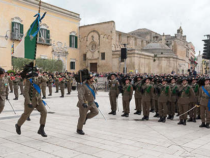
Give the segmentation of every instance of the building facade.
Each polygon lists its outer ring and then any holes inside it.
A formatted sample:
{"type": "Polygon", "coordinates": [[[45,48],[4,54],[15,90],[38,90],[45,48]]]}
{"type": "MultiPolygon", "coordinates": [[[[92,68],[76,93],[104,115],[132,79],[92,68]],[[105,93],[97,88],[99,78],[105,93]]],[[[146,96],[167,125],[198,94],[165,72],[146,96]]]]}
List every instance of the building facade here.
{"type": "Polygon", "coordinates": [[[167,35],[161,35],[153,31],[146,29],[140,29],[127,33],[121,32],[116,30],[114,21],[106,22],[83,26],[80,27],[80,68],[87,68],[91,71],[96,72],[123,72],[124,66],[124,60],[121,60],[121,50],[126,44],[127,50],[127,57],[126,62],[127,72],[131,71],[138,73],[170,73],[173,71],[180,74],[187,73],[190,68],[192,63],[190,61],[191,57],[195,56],[194,47],[192,43],[186,41],[186,36],[183,35],[183,31],[181,27],[177,30],[177,34],[175,36],[167,35]]]}
{"type": "MultiPolygon", "coordinates": [[[[37,53],[36,56],[37,58],[61,60],[64,66],[63,69],[64,70],[75,72],[79,70],[79,44],[78,40],[79,32],[80,19],[80,15],[76,13],[60,8],[44,2],[42,2],[41,7],[41,16],[44,12],[48,12],[47,13],[41,24],[40,31],[38,35],[37,53]],[[41,40],[44,38],[46,40],[41,40]]],[[[31,24],[35,19],[33,16],[38,13],[38,0],[0,0],[0,7],[1,5],[0,16],[0,66],[7,70],[12,69],[11,56],[11,48],[14,42],[14,50],[18,44],[19,44],[20,40],[28,30],[31,24]]]]}

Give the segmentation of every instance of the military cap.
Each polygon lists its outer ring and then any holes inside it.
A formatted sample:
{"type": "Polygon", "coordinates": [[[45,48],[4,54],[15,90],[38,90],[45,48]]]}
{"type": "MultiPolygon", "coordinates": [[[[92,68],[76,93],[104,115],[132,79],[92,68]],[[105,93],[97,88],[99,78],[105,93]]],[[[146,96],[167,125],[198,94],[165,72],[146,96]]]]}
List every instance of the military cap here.
{"type": "Polygon", "coordinates": [[[4,74],[5,72],[5,70],[4,69],[0,67],[0,74],[4,74]]]}

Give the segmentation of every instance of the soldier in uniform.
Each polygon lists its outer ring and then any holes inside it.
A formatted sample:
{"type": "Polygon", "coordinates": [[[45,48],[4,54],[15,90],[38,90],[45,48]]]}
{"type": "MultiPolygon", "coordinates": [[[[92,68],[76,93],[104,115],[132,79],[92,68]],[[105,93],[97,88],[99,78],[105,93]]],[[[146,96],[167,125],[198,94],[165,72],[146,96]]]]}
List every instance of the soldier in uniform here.
{"type": "Polygon", "coordinates": [[[46,71],[45,73],[44,71],[43,76],[41,76],[41,83],[43,98],[41,99],[46,99],[46,91],[47,83],[48,79],[46,71]]]}
{"type": "Polygon", "coordinates": [[[68,74],[66,78],[67,85],[67,89],[68,93],[66,94],[70,94],[71,92],[73,80],[71,76],[71,73],[70,72],[66,73],[68,74]]]}
{"type": "Polygon", "coordinates": [[[135,93],[134,97],[135,95],[135,100],[136,112],[133,114],[141,115],[142,107],[141,105],[142,101],[141,103],[142,98],[141,89],[142,84],[141,83],[141,79],[144,78],[140,76],[136,76],[134,79],[135,83],[134,85],[135,89],[134,87],[135,93]]]}
{"type": "MultiPolygon", "coordinates": [[[[7,88],[7,92],[6,99],[8,99],[9,91],[9,78],[8,73],[4,73],[5,75],[4,80],[5,78],[5,84],[7,88]]],[[[3,68],[2,70],[4,70],[3,68]]]]}
{"type": "Polygon", "coordinates": [[[148,77],[143,80],[145,80],[145,84],[142,85],[141,94],[142,92],[142,99],[143,111],[143,115],[144,115],[142,119],[143,120],[149,120],[149,116],[151,104],[151,100],[153,96],[154,89],[152,85],[150,84],[151,78],[148,77]]]}
{"type": "MultiPolygon", "coordinates": [[[[93,79],[92,75],[88,75],[87,77],[81,77],[82,79],[82,81],[80,81],[80,77],[77,78],[77,82],[81,82],[80,83],[86,80],[87,80],[85,83],[81,84],[79,88],[78,89],[78,100],[79,98],[77,105],[79,108],[79,115],[80,115],[78,120],[77,131],[78,134],[82,135],[86,134],[83,131],[83,126],[86,122],[87,119],[90,119],[96,116],[99,112],[97,106],[98,108],[98,104],[95,101],[94,103],[95,97],[95,89],[93,85],[93,79]],[[91,112],[88,112],[89,111],[91,112]]],[[[88,70],[82,70],[86,72],[86,74],[89,73],[88,70]]],[[[77,73],[81,75],[83,73],[77,73]]]]}
{"type": "Polygon", "coordinates": [[[0,68],[0,115],[3,110],[5,105],[5,99],[9,99],[7,98],[8,94],[8,82],[6,78],[5,80],[5,76],[4,78],[5,73],[4,69],[0,68]]]}
{"type": "Polygon", "coordinates": [[[32,73],[28,73],[32,70],[27,68],[30,67],[30,69],[33,65],[33,63],[28,64],[30,65],[26,65],[21,75],[24,80],[26,77],[26,82],[24,92],[25,99],[24,106],[24,112],[19,119],[16,125],[15,124],[17,134],[21,135],[21,127],[26,120],[34,109],[35,108],[39,111],[41,115],[40,122],[40,127],[37,133],[44,137],[48,137],[47,136],[44,130],[45,124],[46,123],[47,111],[44,105],[39,92],[37,92],[41,90],[36,88],[31,85],[33,79],[33,83],[37,85],[38,87],[39,82],[38,77],[32,77],[34,76],[38,76],[38,75],[37,71],[32,73]],[[31,87],[32,89],[32,95],[31,92],[31,87]]]}
{"type": "Polygon", "coordinates": [[[47,96],[52,96],[52,89],[53,79],[52,75],[49,75],[48,82],[47,82],[49,90],[49,95],[47,96]]]}
{"type": "Polygon", "coordinates": [[[119,93],[119,87],[118,89],[119,83],[117,79],[116,81],[116,74],[112,73],[111,75],[110,73],[110,79],[112,80],[109,80],[109,87],[110,91],[109,92],[109,98],[111,106],[111,112],[108,114],[116,115],[117,105],[117,101],[119,93]]]}
{"type": "Polygon", "coordinates": [[[176,83],[176,79],[174,76],[171,80],[170,88],[171,90],[171,100],[168,104],[168,118],[166,119],[170,119],[173,120],[175,113],[175,108],[177,100],[177,93],[178,87],[176,83]]]}
{"type": "Polygon", "coordinates": [[[189,107],[188,109],[190,110],[189,113],[190,119],[189,117],[188,122],[196,122],[196,113],[197,109],[195,108],[191,110],[189,109],[193,108],[198,102],[199,90],[199,85],[197,84],[197,80],[194,76],[192,79],[192,83],[191,86],[195,94],[195,97],[193,98],[191,98],[191,103],[190,101],[189,107]]]}
{"type": "Polygon", "coordinates": [[[200,87],[199,92],[199,98],[198,98],[200,102],[200,113],[202,124],[198,127],[203,127],[210,128],[209,123],[210,125],[210,105],[208,105],[210,98],[209,96],[210,92],[210,87],[209,83],[210,78],[207,78],[206,76],[204,83],[205,85],[200,87]]]}
{"type": "Polygon", "coordinates": [[[14,92],[15,98],[12,100],[18,100],[19,95],[19,91],[18,93],[20,79],[17,73],[15,76],[15,79],[13,81],[14,88],[14,92]]]}
{"type": "Polygon", "coordinates": [[[188,108],[191,98],[194,98],[195,96],[193,89],[188,85],[187,80],[189,80],[185,77],[183,77],[182,80],[182,85],[179,87],[178,92],[179,99],[178,100],[179,111],[180,117],[180,122],[179,120],[178,125],[186,125],[187,115],[188,108]],[[187,114],[184,114],[185,113],[187,114]]]}
{"type": "Polygon", "coordinates": [[[167,114],[167,108],[168,110],[167,104],[168,100],[170,103],[171,99],[171,91],[170,86],[167,85],[167,80],[165,79],[162,80],[162,86],[161,84],[158,88],[159,94],[158,101],[158,105],[160,120],[159,118],[158,122],[162,122],[165,123],[167,114]]]}
{"type": "Polygon", "coordinates": [[[14,74],[11,72],[9,76],[9,81],[10,93],[13,93],[13,82],[12,77],[14,77],[14,74]]]}
{"type": "Polygon", "coordinates": [[[127,76],[123,79],[125,83],[125,85],[123,87],[122,98],[123,106],[124,114],[120,116],[125,117],[129,117],[130,109],[130,102],[132,98],[133,94],[133,88],[130,82],[131,82],[131,80],[129,76],[127,76]]]}
{"type": "Polygon", "coordinates": [[[54,93],[58,93],[59,89],[59,78],[60,78],[59,74],[56,74],[55,81],[56,92],[54,93]]]}
{"type": "Polygon", "coordinates": [[[157,75],[154,83],[154,91],[152,101],[152,103],[156,113],[154,116],[155,117],[159,117],[158,102],[158,94],[156,90],[160,83],[159,82],[158,83],[159,79],[157,75]]]}
{"type": "Polygon", "coordinates": [[[63,75],[62,78],[59,78],[59,83],[61,92],[61,96],[59,97],[64,97],[64,92],[65,94],[64,90],[65,92],[65,81],[66,83],[65,75],[63,75]]]}

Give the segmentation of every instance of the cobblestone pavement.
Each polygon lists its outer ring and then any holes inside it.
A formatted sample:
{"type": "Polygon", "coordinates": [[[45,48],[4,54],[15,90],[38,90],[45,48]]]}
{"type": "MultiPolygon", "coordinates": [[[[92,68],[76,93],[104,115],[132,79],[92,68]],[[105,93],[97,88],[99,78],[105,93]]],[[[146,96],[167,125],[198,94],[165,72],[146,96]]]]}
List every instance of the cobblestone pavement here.
{"type": "Polygon", "coordinates": [[[118,98],[119,110],[116,116],[107,115],[110,109],[108,93],[99,91],[96,99],[100,106],[100,109],[108,120],[104,120],[101,114],[90,120],[89,119],[84,127],[86,135],[82,136],[76,134],[76,127],[78,118],[77,97],[77,91],[73,91],[71,95],[66,95],[65,98],[60,98],[60,93],[53,93],[53,97],[47,97],[46,101],[50,107],[48,110],[47,124],[45,129],[48,137],[44,138],[37,134],[37,131],[39,127],[39,113],[35,110],[31,116],[32,121],[27,121],[22,127],[22,135],[20,136],[15,133],[15,124],[23,111],[23,96],[20,96],[19,101],[13,101],[14,95],[10,93],[9,98],[17,113],[15,116],[8,102],[6,102],[6,106],[3,112],[0,116],[0,157],[11,158],[27,158],[31,157],[44,158],[62,157],[71,158],[94,158],[98,157],[103,158],[132,158],[136,157],[143,158],[177,158],[181,157],[186,158],[210,158],[210,130],[199,128],[200,120],[195,123],[188,123],[187,126],[177,126],[178,118],[176,118],[172,121],[166,121],[166,123],[158,123],[156,118],[153,117],[153,113],[150,114],[150,121],[141,121],[142,116],[134,115],[134,98],[131,102],[131,113],[129,118],[123,118],[120,116],[122,112],[122,104],[121,97],[118,98]]]}

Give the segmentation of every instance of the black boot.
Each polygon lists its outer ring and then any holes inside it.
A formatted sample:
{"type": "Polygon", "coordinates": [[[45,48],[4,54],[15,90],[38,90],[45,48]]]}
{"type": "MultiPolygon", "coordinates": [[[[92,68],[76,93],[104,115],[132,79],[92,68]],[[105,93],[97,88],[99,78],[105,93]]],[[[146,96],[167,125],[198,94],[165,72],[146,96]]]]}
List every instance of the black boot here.
{"type": "Polygon", "coordinates": [[[194,118],[193,117],[192,122],[196,122],[196,119],[194,118]]]}
{"type": "Polygon", "coordinates": [[[45,95],[44,97],[43,95],[42,99],[46,99],[45,95]]]}
{"type": "Polygon", "coordinates": [[[22,95],[23,95],[23,93],[19,94],[22,95]]]}
{"type": "Polygon", "coordinates": [[[201,119],[200,115],[198,115],[196,119],[201,119]]]}
{"type": "Polygon", "coordinates": [[[183,124],[183,120],[181,120],[178,122],[178,126],[179,125],[183,124]]]}
{"type": "Polygon", "coordinates": [[[114,111],[109,112],[111,113],[107,113],[109,114],[113,114],[114,111]]]}
{"type": "Polygon", "coordinates": [[[47,95],[50,96],[52,96],[52,94],[47,95]]]}
{"type": "Polygon", "coordinates": [[[175,119],[174,118],[174,115],[171,115],[170,121],[171,120],[175,119]]]}
{"type": "Polygon", "coordinates": [[[160,117],[160,120],[159,118],[158,122],[162,122],[162,119],[164,118],[160,117]]]}
{"type": "Polygon", "coordinates": [[[15,125],[16,131],[16,133],[19,135],[21,135],[21,127],[17,124],[15,125]]]}
{"type": "Polygon", "coordinates": [[[137,111],[133,114],[138,114],[140,112],[138,111],[137,111]]]}
{"type": "Polygon", "coordinates": [[[10,91],[10,93],[13,93],[13,91],[10,91]]]}
{"type": "Polygon", "coordinates": [[[159,117],[159,115],[156,111],[156,115],[155,113],[154,117],[159,117]]]}
{"type": "Polygon", "coordinates": [[[171,115],[168,115],[167,119],[171,119],[171,115]]]}
{"type": "Polygon", "coordinates": [[[13,100],[18,100],[18,98],[14,98],[13,100]]]}
{"type": "Polygon", "coordinates": [[[201,122],[203,123],[198,127],[202,127],[200,128],[205,127],[206,127],[205,122],[201,122]]]}
{"type": "Polygon", "coordinates": [[[189,122],[193,122],[192,118],[190,118],[186,121],[189,122]]]}
{"type": "Polygon", "coordinates": [[[125,117],[129,117],[129,114],[127,113],[126,112],[125,117]]]}
{"type": "Polygon", "coordinates": [[[183,123],[183,125],[186,125],[186,120],[184,120],[183,123]]]}
{"type": "Polygon", "coordinates": [[[149,111],[154,113],[154,109],[152,109],[149,111]]]}
{"type": "Polygon", "coordinates": [[[141,115],[141,111],[139,111],[138,115],[141,115]]]}
{"type": "Polygon", "coordinates": [[[81,135],[85,135],[86,134],[82,131],[84,130],[77,130],[77,133],[81,135]]]}
{"type": "Polygon", "coordinates": [[[166,121],[166,117],[163,117],[162,122],[165,123],[166,121]]]}
{"type": "Polygon", "coordinates": [[[176,116],[179,116],[179,114],[178,112],[176,116]]]}
{"type": "Polygon", "coordinates": [[[47,136],[44,130],[45,125],[40,125],[40,127],[38,131],[38,135],[39,134],[43,137],[47,137],[47,136]]]}
{"type": "Polygon", "coordinates": [[[27,118],[27,121],[31,121],[30,116],[27,118]]]}
{"type": "Polygon", "coordinates": [[[209,123],[206,123],[206,128],[208,128],[209,130],[210,126],[209,128],[209,123]]]}
{"type": "Polygon", "coordinates": [[[111,114],[116,115],[116,111],[112,111],[114,112],[111,114]]]}
{"type": "Polygon", "coordinates": [[[120,116],[124,117],[126,116],[126,113],[125,112],[124,114],[120,116]]]}
{"type": "Polygon", "coordinates": [[[145,119],[148,121],[149,119],[149,117],[147,115],[145,119]]]}
{"type": "Polygon", "coordinates": [[[63,94],[62,96],[59,97],[64,98],[63,94]]]}
{"type": "Polygon", "coordinates": [[[146,116],[143,116],[142,121],[146,120],[146,116]]]}

